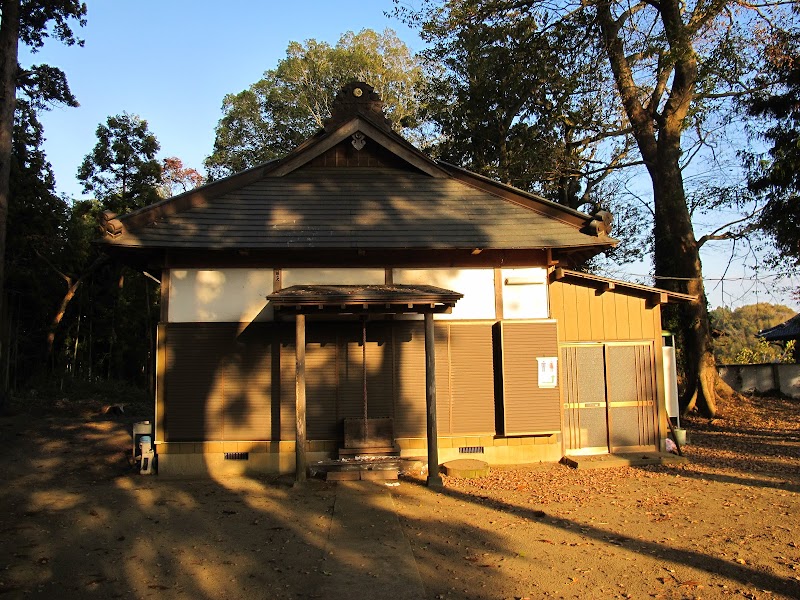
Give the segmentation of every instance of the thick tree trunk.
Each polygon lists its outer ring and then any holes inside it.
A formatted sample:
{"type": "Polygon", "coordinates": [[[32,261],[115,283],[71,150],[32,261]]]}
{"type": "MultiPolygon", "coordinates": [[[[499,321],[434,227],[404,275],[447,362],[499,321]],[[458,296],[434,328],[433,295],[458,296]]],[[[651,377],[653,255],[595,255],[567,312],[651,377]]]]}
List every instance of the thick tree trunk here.
{"type": "Polygon", "coordinates": [[[676,58],[672,68],[672,82],[667,99],[659,115],[660,98],[649,99],[646,107],[642,102],[632,67],[628,60],[621,31],[625,21],[616,19],[612,13],[610,0],[604,0],[597,5],[597,14],[603,37],[603,42],[615,79],[618,92],[652,181],[654,197],[655,274],[659,285],[668,289],[697,296],[696,302],[675,307],[667,307],[665,323],[678,335],[684,354],[683,362],[686,387],[682,404],[685,411],[696,407],[709,417],[717,413],[717,395],[735,393],[719,377],[714,360],[700,256],[685,195],[679,161],[681,153],[681,136],[693,99],[698,73],[697,57],[692,46],[691,32],[682,22],[681,3],[677,0],[663,0],[659,5],[659,12],[670,47],[676,58]]]}
{"type": "Polygon", "coordinates": [[[684,410],[696,407],[706,415],[712,416],[717,413],[715,389],[718,377],[712,351],[710,330],[699,249],[696,241],[684,192],[682,177],[677,161],[677,155],[673,158],[674,149],[669,148],[660,153],[658,163],[651,168],[653,184],[655,211],[655,252],[654,259],[658,285],[670,290],[695,295],[699,299],[689,304],[675,305],[665,308],[665,321],[679,337],[684,355],[683,363],[686,386],[682,404],[684,410]]]}
{"type": "MultiPolygon", "coordinates": [[[[2,21],[0,21],[0,315],[4,314],[2,303],[4,299],[4,271],[7,223],[9,201],[10,171],[14,117],[16,102],[16,88],[18,61],[18,45],[20,18],[20,0],[2,0],[2,21]]],[[[5,408],[7,391],[0,381],[0,414],[5,408]]],[[[0,339],[0,358],[9,350],[2,345],[2,339],[0,339]]]]}

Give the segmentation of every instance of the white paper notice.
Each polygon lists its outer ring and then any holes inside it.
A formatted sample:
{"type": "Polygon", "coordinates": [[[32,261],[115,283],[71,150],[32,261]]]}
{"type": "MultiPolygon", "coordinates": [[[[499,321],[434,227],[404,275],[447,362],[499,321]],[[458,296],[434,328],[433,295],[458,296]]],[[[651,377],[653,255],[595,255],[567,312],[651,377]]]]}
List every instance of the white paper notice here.
{"type": "Polygon", "coordinates": [[[557,357],[538,357],[538,384],[540,388],[553,388],[557,387],[557,357]]]}

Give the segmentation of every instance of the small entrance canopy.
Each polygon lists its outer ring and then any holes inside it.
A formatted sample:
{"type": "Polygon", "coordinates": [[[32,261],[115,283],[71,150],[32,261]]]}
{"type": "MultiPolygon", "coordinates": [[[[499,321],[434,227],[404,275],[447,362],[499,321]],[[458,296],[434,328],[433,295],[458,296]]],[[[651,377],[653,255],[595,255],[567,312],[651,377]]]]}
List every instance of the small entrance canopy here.
{"type": "Polygon", "coordinates": [[[296,314],[302,313],[311,315],[320,313],[353,314],[449,313],[455,304],[464,295],[454,291],[427,285],[297,285],[275,292],[267,297],[275,309],[296,314]]]}
{"type": "Polygon", "coordinates": [[[307,468],[306,451],[305,323],[305,315],[326,314],[390,314],[413,313],[424,314],[426,377],[426,389],[428,468],[428,486],[442,486],[442,481],[438,473],[438,449],[436,415],[435,350],[433,314],[450,312],[455,304],[463,295],[454,291],[427,285],[295,285],[271,294],[267,298],[276,311],[295,315],[296,325],[296,482],[305,481],[307,468]]]}

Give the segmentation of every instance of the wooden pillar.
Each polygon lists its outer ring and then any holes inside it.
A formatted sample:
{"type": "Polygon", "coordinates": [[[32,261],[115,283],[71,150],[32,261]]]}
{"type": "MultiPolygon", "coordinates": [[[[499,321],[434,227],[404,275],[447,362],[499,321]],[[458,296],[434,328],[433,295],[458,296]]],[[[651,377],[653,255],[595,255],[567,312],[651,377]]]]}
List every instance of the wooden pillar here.
{"type": "Polygon", "coordinates": [[[427,482],[428,487],[442,487],[443,483],[439,473],[438,447],[436,415],[435,345],[433,313],[427,311],[424,316],[426,375],[427,436],[428,473],[427,482]]]}
{"type": "Polygon", "coordinates": [[[296,336],[295,343],[296,367],[296,483],[305,482],[307,466],[306,447],[306,395],[305,372],[305,352],[306,348],[305,337],[305,315],[299,313],[296,317],[296,336]]]}

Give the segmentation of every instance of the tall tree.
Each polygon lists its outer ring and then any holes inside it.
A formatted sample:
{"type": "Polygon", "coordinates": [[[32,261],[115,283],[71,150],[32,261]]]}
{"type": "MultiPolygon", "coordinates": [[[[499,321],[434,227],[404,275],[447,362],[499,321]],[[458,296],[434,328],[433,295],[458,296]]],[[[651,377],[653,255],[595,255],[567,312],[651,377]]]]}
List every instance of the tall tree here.
{"type": "Polygon", "coordinates": [[[420,25],[422,37],[429,44],[422,54],[435,74],[424,99],[424,114],[432,122],[437,134],[430,150],[440,157],[517,187],[538,193],[572,208],[597,201],[596,189],[614,166],[623,161],[628,149],[624,145],[612,149],[613,159],[607,167],[598,169],[600,142],[622,129],[621,116],[601,93],[606,74],[597,65],[598,57],[587,50],[585,28],[577,24],[541,29],[535,14],[520,14],[514,19],[492,19],[472,21],[465,17],[474,7],[466,3],[450,7],[452,19],[460,21],[460,26],[453,27],[453,21],[426,21],[420,25]]]}
{"type": "MultiPolygon", "coordinates": [[[[75,37],[72,28],[76,24],[82,27],[85,23],[86,4],[73,0],[1,0],[0,5],[0,315],[4,314],[3,304],[4,296],[6,233],[8,219],[11,166],[13,147],[14,121],[17,88],[22,71],[18,63],[20,41],[34,53],[41,48],[48,37],[52,37],[68,45],[82,42],[75,37]]],[[[6,393],[3,385],[0,389],[0,411],[4,405],[6,393]]],[[[0,338],[0,358],[6,353],[0,338]]]]}
{"type": "Polygon", "coordinates": [[[762,122],[765,128],[759,131],[761,138],[771,146],[765,156],[748,155],[749,169],[749,188],[767,201],[760,217],[760,226],[771,235],[778,250],[777,262],[800,267],[800,100],[800,36],[796,31],[794,35],[780,35],[763,47],[768,69],[764,76],[779,82],[778,88],[771,92],[758,94],[745,103],[748,113],[762,122]]]}
{"type": "Polygon", "coordinates": [[[147,122],[136,115],[124,114],[108,117],[106,124],[100,124],[96,131],[98,141],[91,153],[86,156],[78,171],[77,177],[83,184],[85,193],[94,193],[106,209],[116,213],[124,213],[149,204],[157,200],[162,171],[161,163],[155,158],[160,146],[155,136],[149,131],[147,122]]]}
{"type": "Polygon", "coordinates": [[[710,237],[696,238],[682,172],[683,137],[687,130],[701,129],[706,121],[717,114],[718,101],[749,90],[758,40],[757,32],[764,28],[773,29],[779,24],[780,1],[772,8],[768,2],[753,6],[731,0],[713,2],[672,0],[622,2],[615,0],[590,0],[586,2],[554,4],[543,0],[426,0],[416,17],[420,23],[437,22],[450,29],[481,23],[511,22],[530,17],[543,32],[558,27],[583,27],[588,51],[598,53],[598,67],[606,71],[612,84],[602,91],[615,102],[650,178],[653,197],[655,275],[660,286],[695,295],[699,300],[680,308],[667,310],[667,323],[676,328],[682,340],[687,388],[682,400],[684,408],[698,407],[704,414],[715,415],[717,394],[733,393],[721,380],[715,368],[699,248],[710,237]]]}
{"type": "Polygon", "coordinates": [[[358,33],[349,32],[343,35],[335,46],[311,39],[302,44],[293,41],[288,45],[286,56],[275,68],[265,72],[263,78],[242,92],[226,95],[223,101],[223,116],[217,127],[213,153],[206,159],[205,166],[212,179],[228,175],[284,155],[320,128],[330,112],[330,106],[337,91],[348,81],[356,79],[368,82],[380,93],[386,105],[389,118],[407,134],[418,124],[418,94],[424,80],[421,62],[413,56],[407,46],[390,29],[379,34],[366,28],[358,33]]]}

